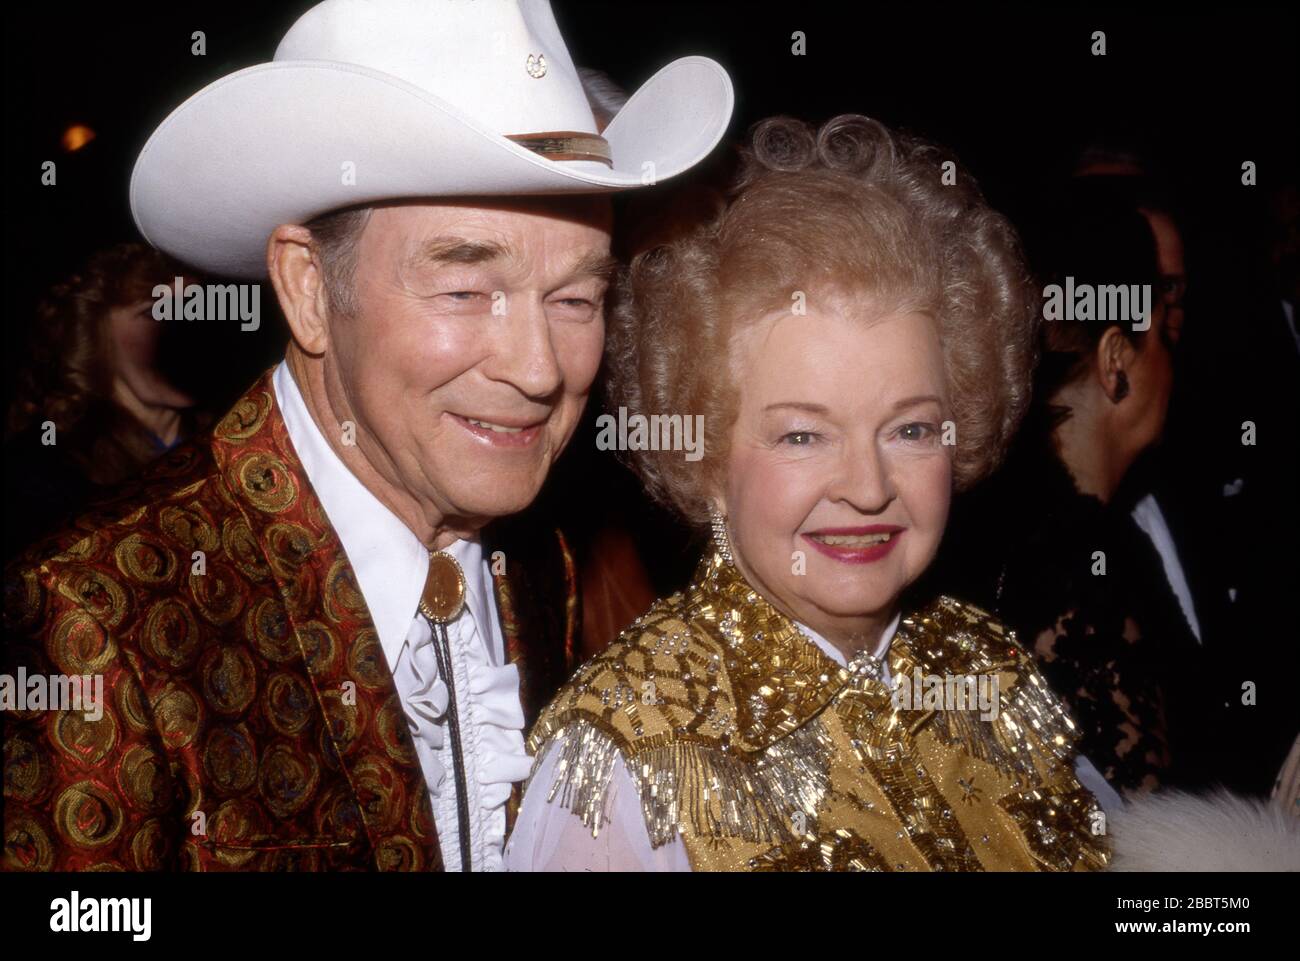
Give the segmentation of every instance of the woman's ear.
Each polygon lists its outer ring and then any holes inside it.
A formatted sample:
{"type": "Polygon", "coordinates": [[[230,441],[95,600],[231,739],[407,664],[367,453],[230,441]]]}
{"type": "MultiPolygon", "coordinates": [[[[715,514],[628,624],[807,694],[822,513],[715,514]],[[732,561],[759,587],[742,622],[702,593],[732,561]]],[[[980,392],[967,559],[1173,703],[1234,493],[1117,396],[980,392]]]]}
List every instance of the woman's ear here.
{"type": "Polygon", "coordinates": [[[1109,399],[1117,403],[1127,395],[1129,373],[1135,354],[1135,349],[1133,345],[1118,326],[1112,326],[1104,332],[1096,348],[1096,367],[1098,379],[1103,391],[1109,399]]]}
{"type": "Polygon", "coordinates": [[[323,354],[329,341],[327,296],[320,264],[314,253],[310,231],[304,226],[284,224],[277,227],[270,236],[267,247],[267,267],[272,285],[296,343],[307,354],[317,356],[323,354]]]}

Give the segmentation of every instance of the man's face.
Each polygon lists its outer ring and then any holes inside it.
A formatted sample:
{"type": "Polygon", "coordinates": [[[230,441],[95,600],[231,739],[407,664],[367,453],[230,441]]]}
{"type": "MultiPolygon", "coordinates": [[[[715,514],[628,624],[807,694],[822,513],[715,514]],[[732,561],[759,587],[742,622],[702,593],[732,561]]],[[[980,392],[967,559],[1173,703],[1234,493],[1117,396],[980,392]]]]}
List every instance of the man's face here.
{"type": "Polygon", "coordinates": [[[474,201],[384,206],[373,211],[361,234],[355,276],[357,316],[330,316],[324,379],[333,409],[354,419],[356,444],[369,463],[391,483],[448,520],[475,522],[520,511],[536,497],[551,466],[575,430],[600,362],[604,332],[603,301],[610,271],[610,210],[607,200],[588,197],[522,199],[485,207],[474,201]]]}
{"type": "Polygon", "coordinates": [[[1183,298],[1187,283],[1183,240],[1177,226],[1169,215],[1161,211],[1146,209],[1141,211],[1147,219],[1156,241],[1157,254],[1161,285],[1159,293],[1167,306],[1166,325],[1170,337],[1175,343],[1181,335],[1184,321],[1183,298]]]}

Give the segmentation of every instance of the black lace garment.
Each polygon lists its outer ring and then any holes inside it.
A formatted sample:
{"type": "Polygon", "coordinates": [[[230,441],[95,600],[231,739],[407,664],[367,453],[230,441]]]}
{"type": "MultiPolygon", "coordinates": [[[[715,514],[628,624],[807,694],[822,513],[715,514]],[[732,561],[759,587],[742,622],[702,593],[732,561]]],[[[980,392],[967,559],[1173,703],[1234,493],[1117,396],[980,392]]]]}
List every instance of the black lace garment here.
{"type": "Polygon", "coordinates": [[[989,609],[1016,631],[1025,645],[1034,649],[1046,679],[1067,703],[1082,733],[1081,749],[1113,786],[1122,791],[1147,790],[1175,780],[1166,716],[1166,686],[1186,665],[1188,628],[1166,583],[1158,553],[1130,516],[1130,504],[1120,499],[1108,505],[1081,493],[1055,454],[1040,444],[1019,448],[995,478],[969,495],[955,510],[935,577],[960,596],[989,609]]]}

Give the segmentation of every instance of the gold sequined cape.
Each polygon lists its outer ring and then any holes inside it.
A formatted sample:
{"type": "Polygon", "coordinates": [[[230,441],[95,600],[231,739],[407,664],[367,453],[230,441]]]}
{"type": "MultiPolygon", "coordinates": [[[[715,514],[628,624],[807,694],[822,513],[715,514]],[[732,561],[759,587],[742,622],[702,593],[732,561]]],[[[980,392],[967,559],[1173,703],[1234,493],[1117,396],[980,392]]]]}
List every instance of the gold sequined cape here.
{"type": "Polygon", "coordinates": [[[1104,815],[1072,773],[1076,729],[1013,634],[974,606],[944,596],[901,621],[887,656],[892,676],[997,675],[997,719],[979,710],[925,710],[926,703],[898,703],[864,654],[842,668],[751,588],[735,568],[715,553],[704,558],[689,589],[657,602],[608,648],[581,668],[542,713],[527,742],[539,761],[552,749],[561,751],[552,785],[536,785],[598,832],[602,825],[613,765],[623,761],[636,786],[652,847],[681,835],[693,870],[1098,870],[1110,861],[1104,815]]]}

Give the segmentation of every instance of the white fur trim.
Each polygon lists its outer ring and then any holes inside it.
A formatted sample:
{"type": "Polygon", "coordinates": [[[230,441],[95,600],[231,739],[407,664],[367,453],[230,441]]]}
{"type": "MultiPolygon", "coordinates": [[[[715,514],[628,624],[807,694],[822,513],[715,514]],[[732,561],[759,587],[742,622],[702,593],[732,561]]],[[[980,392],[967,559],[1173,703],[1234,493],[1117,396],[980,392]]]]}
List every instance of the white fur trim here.
{"type": "Polygon", "coordinates": [[[1259,799],[1238,796],[1222,789],[1201,796],[1173,791],[1127,798],[1124,810],[1109,815],[1109,829],[1114,845],[1114,856],[1110,870],[1125,872],[1166,871],[1300,871],[1300,818],[1286,814],[1278,805],[1259,799]]]}

